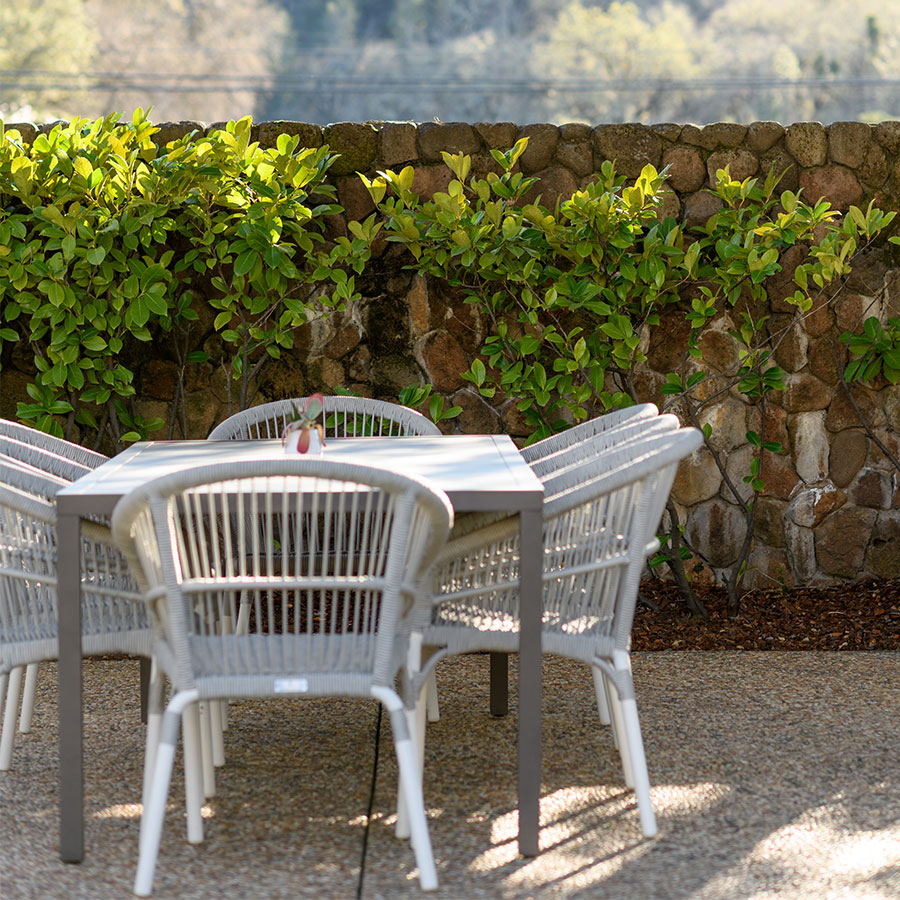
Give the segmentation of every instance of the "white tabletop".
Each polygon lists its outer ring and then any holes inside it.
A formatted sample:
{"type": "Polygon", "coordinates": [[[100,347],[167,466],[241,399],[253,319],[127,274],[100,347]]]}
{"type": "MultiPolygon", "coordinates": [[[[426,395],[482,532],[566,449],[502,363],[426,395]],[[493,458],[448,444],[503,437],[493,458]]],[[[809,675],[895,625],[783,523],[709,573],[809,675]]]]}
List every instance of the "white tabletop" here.
{"type": "MultiPolygon", "coordinates": [[[[538,506],[543,487],[507,435],[454,435],[450,436],[359,437],[328,439],[323,458],[375,466],[425,479],[447,493],[456,510],[523,508],[523,494],[531,494],[538,506]]],[[[84,513],[109,511],[110,505],[136,487],[154,478],[193,467],[221,462],[280,459],[286,456],[280,440],[224,441],[179,441],[139,442],[60,491],[56,498],[71,513],[77,504],[84,513]]]]}

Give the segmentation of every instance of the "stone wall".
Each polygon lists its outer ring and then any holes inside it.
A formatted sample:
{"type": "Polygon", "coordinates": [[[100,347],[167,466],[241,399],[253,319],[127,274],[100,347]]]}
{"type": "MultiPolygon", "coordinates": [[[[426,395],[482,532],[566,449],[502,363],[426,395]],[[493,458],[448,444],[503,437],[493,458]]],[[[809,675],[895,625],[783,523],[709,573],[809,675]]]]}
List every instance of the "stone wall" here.
{"type": "MultiPolygon", "coordinates": [[[[355,172],[414,165],[413,191],[426,196],[446,187],[451,175],[441,161],[441,150],[471,154],[475,173],[491,169],[490,148],[508,148],[522,135],[530,138],[520,169],[541,178],[539,190],[547,206],[582,186],[606,159],[615,159],[619,173],[634,178],[646,163],[669,168],[669,193],[665,213],[699,226],[716,208],[717,200],[705,191],[725,164],[737,179],[783,170],[782,189],[802,190],[807,200],[823,196],[841,210],[873,200],[884,209],[900,208],[900,122],[779,125],[775,123],[692,125],[570,125],[341,123],[323,127],[290,121],[254,125],[254,139],[272,146],[280,133],[299,134],[305,146],[327,145],[343,155],[331,172],[347,217],[364,218],[374,209],[355,172]]],[[[870,252],[856,269],[838,305],[809,317],[780,344],[775,360],[788,372],[787,389],[769,406],[765,437],[782,442],[785,454],[767,456],[747,585],[763,587],[900,576],[900,472],[867,434],[837,378],[836,360],[845,352],[838,335],[858,328],[865,315],[900,316],[900,291],[891,289],[898,276],[885,249],[870,252]]],[[[483,330],[477,314],[444,285],[413,278],[403,270],[400,252],[384,248],[363,285],[365,300],[341,318],[304,327],[294,353],[272,364],[261,379],[262,400],[345,386],[360,394],[394,400],[402,387],[425,380],[464,412],[447,430],[525,434],[518,412],[508,402],[487,403],[460,378],[480,345],[483,330]]],[[[707,450],[681,469],[673,494],[686,522],[686,535],[708,563],[707,576],[720,577],[737,555],[745,524],[707,450]]],[[[752,455],[744,433],[761,425],[737,394],[726,396],[703,413],[734,482],[741,485],[752,455]]],[[[216,367],[193,365],[187,373],[188,436],[202,437],[229,412],[225,377],[216,367]]],[[[653,332],[639,382],[642,398],[664,404],[658,390],[665,373],[676,368],[685,350],[686,328],[680,313],[653,332]]],[[[170,419],[178,368],[163,342],[150,350],[139,370],[140,411],[170,419]]],[[[889,453],[900,459],[900,388],[879,383],[854,390],[854,399],[889,453]]],[[[702,339],[705,358],[725,370],[737,360],[728,315],[721,316],[702,339]]],[[[4,363],[0,415],[13,414],[16,400],[24,400],[29,363],[25,352],[4,363]]],[[[770,289],[773,328],[790,319],[776,282],[770,289]]],[[[157,140],[164,142],[205,125],[186,122],[162,124],[157,140]]],[[[347,227],[342,216],[330,223],[336,233],[347,227]]]]}

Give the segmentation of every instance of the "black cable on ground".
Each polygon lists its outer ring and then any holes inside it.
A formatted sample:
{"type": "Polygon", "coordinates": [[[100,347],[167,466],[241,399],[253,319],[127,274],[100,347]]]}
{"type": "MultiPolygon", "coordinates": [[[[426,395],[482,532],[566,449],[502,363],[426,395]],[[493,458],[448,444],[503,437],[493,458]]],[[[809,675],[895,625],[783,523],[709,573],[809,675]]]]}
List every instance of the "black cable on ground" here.
{"type": "Polygon", "coordinates": [[[373,765],[365,828],[363,834],[359,875],[356,896],[356,900],[361,900],[362,896],[365,870],[365,865],[369,833],[372,817],[375,793],[378,762],[379,758],[380,737],[383,708],[379,701],[376,727],[373,765]]]}

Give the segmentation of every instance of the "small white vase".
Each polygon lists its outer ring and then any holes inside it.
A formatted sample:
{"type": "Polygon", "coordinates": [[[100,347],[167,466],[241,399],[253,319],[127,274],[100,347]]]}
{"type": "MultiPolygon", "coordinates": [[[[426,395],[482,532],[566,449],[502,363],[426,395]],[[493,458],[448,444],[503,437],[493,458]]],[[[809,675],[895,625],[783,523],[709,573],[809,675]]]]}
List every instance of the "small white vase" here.
{"type": "MultiPolygon", "coordinates": [[[[311,456],[321,456],[323,451],[323,446],[319,434],[318,429],[314,428],[309,429],[309,445],[306,451],[300,455],[311,456]]],[[[301,431],[299,429],[289,432],[285,440],[284,448],[287,455],[302,453],[298,449],[298,444],[301,431]]]]}

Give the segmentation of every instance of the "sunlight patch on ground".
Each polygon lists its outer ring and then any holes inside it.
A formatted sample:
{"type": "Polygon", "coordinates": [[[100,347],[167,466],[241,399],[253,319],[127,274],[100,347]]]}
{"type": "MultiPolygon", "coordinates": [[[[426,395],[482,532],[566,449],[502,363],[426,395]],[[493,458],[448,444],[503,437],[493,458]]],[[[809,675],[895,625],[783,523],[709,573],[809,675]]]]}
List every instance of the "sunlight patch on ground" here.
{"type": "MultiPolygon", "coordinates": [[[[121,819],[138,819],[142,816],[143,810],[142,804],[138,803],[127,803],[109,806],[94,813],[92,817],[99,820],[120,818],[121,819]]],[[[212,818],[214,814],[212,808],[208,805],[204,805],[201,809],[202,818],[212,818]]]]}
{"type": "Polygon", "coordinates": [[[844,797],[838,794],[828,802],[806,812],[792,822],[774,831],[725,872],[715,878],[698,895],[698,900],[729,900],[738,894],[748,900],[766,900],[777,893],[778,898],[802,900],[815,897],[819,900],[882,900],[897,896],[900,889],[900,823],[877,831],[856,828],[844,806],[844,797]]]}
{"type": "MultiPolygon", "coordinates": [[[[518,866],[504,880],[505,885],[516,891],[552,883],[566,890],[582,889],[603,880],[622,867],[649,852],[655,842],[643,838],[640,832],[634,794],[622,788],[599,786],[560,789],[541,799],[541,855],[518,866]],[[598,829],[604,835],[603,854],[597,855],[598,829]]],[[[732,790],[726,784],[663,785],[652,789],[654,807],[659,817],[675,817],[688,812],[695,814],[721,802],[732,790]]],[[[491,827],[491,847],[473,860],[469,869],[483,872],[510,865],[518,860],[517,835],[518,814],[514,811],[496,818],[491,827]]]]}

